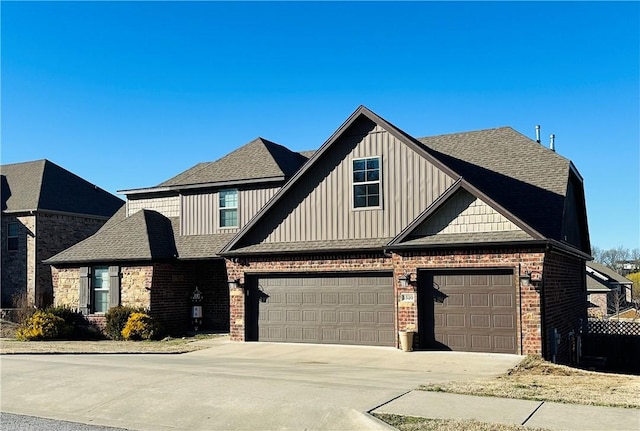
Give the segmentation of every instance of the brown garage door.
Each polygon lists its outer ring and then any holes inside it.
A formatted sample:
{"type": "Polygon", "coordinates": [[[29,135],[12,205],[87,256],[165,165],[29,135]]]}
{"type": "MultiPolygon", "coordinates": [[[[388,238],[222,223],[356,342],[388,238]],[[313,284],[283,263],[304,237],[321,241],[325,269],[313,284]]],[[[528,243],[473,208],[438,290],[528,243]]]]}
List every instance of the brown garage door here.
{"type": "Polygon", "coordinates": [[[425,307],[421,307],[421,313],[426,312],[432,316],[427,318],[426,327],[432,326],[432,343],[443,348],[460,351],[507,353],[517,353],[517,325],[516,294],[512,270],[473,270],[471,271],[443,272],[430,272],[426,278],[431,286],[425,286],[432,293],[424,299],[429,302],[425,307]]]}
{"type": "Polygon", "coordinates": [[[260,341],[372,345],[391,346],[395,345],[392,274],[362,274],[357,276],[321,275],[254,276],[250,278],[249,302],[248,309],[251,321],[248,326],[247,338],[260,341]]]}

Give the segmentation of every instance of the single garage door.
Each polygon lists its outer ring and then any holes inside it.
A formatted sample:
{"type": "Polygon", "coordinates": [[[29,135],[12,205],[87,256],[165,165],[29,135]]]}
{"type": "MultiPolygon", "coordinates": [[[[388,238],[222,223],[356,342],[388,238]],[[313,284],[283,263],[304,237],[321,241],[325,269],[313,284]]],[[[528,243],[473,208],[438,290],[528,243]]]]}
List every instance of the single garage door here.
{"type": "Polygon", "coordinates": [[[355,275],[312,275],[258,276],[249,277],[249,289],[247,299],[247,308],[249,320],[247,327],[247,339],[260,341],[312,343],[347,344],[395,346],[393,290],[392,274],[371,273],[355,275]]]}
{"type": "Polygon", "coordinates": [[[428,294],[422,296],[424,303],[420,308],[421,322],[427,329],[432,339],[426,343],[436,347],[460,351],[507,353],[517,353],[517,325],[516,292],[512,270],[470,270],[450,272],[427,272],[425,278],[427,282],[425,287],[428,294]]]}

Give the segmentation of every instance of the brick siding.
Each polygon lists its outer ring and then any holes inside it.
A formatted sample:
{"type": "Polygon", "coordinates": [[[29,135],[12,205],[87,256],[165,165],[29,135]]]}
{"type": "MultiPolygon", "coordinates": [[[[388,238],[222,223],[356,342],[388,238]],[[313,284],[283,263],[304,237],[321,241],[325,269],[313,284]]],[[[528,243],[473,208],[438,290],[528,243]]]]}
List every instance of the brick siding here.
{"type": "Polygon", "coordinates": [[[2,307],[15,307],[14,298],[20,295],[26,295],[29,304],[41,307],[53,304],[53,286],[50,269],[43,261],[88,237],[92,235],[106,222],[105,218],[39,212],[34,215],[14,216],[2,215],[2,300],[2,307]],[[11,222],[19,222],[19,242],[18,251],[8,253],[6,241],[7,224],[11,222]]]}
{"type": "MultiPolygon", "coordinates": [[[[468,268],[508,268],[514,270],[514,285],[518,286],[516,309],[522,310],[517,323],[517,332],[522,335],[519,340],[518,351],[524,354],[542,354],[542,337],[540,317],[540,295],[533,284],[520,284],[518,276],[526,272],[543,270],[545,252],[541,249],[528,249],[524,250],[495,250],[415,252],[394,253],[389,257],[377,254],[366,254],[319,256],[255,257],[248,259],[226,260],[229,277],[244,282],[245,274],[277,272],[325,272],[367,270],[384,270],[393,271],[396,321],[396,329],[417,330],[418,316],[417,303],[403,303],[398,301],[400,294],[414,292],[414,288],[410,286],[404,289],[399,286],[398,278],[406,273],[416,275],[419,269],[468,268]]],[[[245,334],[244,295],[240,288],[231,293],[231,312],[230,332],[232,340],[243,341],[245,334]]]]}
{"type": "Polygon", "coordinates": [[[560,336],[560,342],[557,348],[556,361],[560,363],[571,363],[573,356],[570,333],[577,333],[580,322],[587,318],[586,290],[586,273],[585,264],[583,260],[552,252],[547,253],[544,264],[543,283],[543,311],[545,318],[543,324],[546,335],[543,353],[546,359],[552,359],[551,332],[556,328],[560,336]]]}
{"type": "MultiPolygon", "coordinates": [[[[222,260],[203,262],[186,262],[143,264],[133,264],[120,266],[120,305],[146,308],[152,316],[158,320],[169,334],[182,334],[192,328],[190,296],[197,286],[203,295],[203,320],[201,328],[219,331],[227,331],[229,327],[229,296],[226,269],[222,260]]],[[[64,305],[77,309],[79,296],[79,267],[54,268],[51,271],[55,294],[54,299],[55,305],[64,305]]],[[[97,316],[89,316],[99,320],[97,316]]]]}

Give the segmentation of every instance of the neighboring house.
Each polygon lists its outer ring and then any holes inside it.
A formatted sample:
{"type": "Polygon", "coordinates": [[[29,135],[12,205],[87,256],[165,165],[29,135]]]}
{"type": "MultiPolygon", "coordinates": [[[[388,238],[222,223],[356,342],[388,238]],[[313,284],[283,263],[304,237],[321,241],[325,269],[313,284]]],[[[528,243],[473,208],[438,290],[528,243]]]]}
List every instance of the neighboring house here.
{"type": "Polygon", "coordinates": [[[2,184],[1,209],[2,248],[1,271],[2,309],[26,305],[44,306],[52,304],[53,290],[50,268],[41,262],[46,259],[95,233],[124,203],[121,199],[103,190],[48,160],[38,160],[29,162],[1,165],[0,170],[2,184]]]}
{"type": "Polygon", "coordinates": [[[225,262],[217,253],[265,204],[308,158],[262,138],[258,138],[217,161],[199,164],[154,187],[120,191],[127,196],[127,204],[95,235],[48,260],[56,283],[55,304],[76,306],[97,321],[112,306],[121,304],[147,308],[171,332],[186,331],[191,325],[191,296],[197,287],[203,296],[203,328],[229,330],[229,295],[225,262]]]}
{"type": "Polygon", "coordinates": [[[49,260],[57,283],[56,303],[78,304],[78,290],[82,308],[91,294],[92,266],[97,264],[120,293],[111,295],[111,303],[138,303],[167,313],[178,310],[182,321],[188,322],[188,294],[197,286],[212,303],[206,304],[204,314],[225,315],[232,340],[355,344],[398,346],[397,330],[414,330],[417,347],[470,351],[544,355],[570,362],[572,335],[586,316],[585,261],[591,258],[582,178],[573,163],[508,127],[416,139],[362,106],[307,160],[279,146],[280,154],[297,163],[274,173],[278,180],[258,189],[269,176],[260,172],[267,166],[283,166],[271,152],[271,157],[249,154],[245,146],[217,162],[200,165],[155,188],[127,191],[127,213],[91,238],[49,260]],[[156,260],[150,240],[147,252],[134,263],[132,247],[105,247],[125,240],[124,230],[116,232],[120,223],[144,223],[166,233],[156,260]],[[232,179],[221,162],[244,150],[248,158],[239,158],[232,179]],[[106,252],[98,256],[89,244],[102,236],[106,252]],[[211,276],[199,278],[183,268],[192,263],[211,276]],[[198,177],[206,168],[214,178],[209,180],[198,177]],[[227,217],[233,219],[232,228],[225,229],[227,217]]]}
{"type": "Polygon", "coordinates": [[[604,265],[596,262],[591,261],[586,263],[587,279],[587,297],[589,304],[589,308],[588,313],[590,317],[602,318],[617,314],[630,307],[633,282],[604,265]]]}

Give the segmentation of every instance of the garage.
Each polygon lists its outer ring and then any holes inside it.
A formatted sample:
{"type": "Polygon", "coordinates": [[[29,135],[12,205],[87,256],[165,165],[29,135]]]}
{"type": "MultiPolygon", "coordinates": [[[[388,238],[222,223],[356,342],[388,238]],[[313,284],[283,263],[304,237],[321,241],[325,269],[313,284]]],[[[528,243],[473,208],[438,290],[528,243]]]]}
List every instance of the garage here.
{"type": "Polygon", "coordinates": [[[420,343],[430,348],[459,351],[505,353],[517,353],[517,319],[516,296],[513,271],[509,269],[492,270],[422,271],[420,275],[421,282],[419,316],[419,326],[424,329],[420,335],[420,343]]]}
{"type": "Polygon", "coordinates": [[[247,305],[246,339],[254,341],[394,346],[396,340],[394,326],[393,280],[391,273],[362,273],[358,274],[321,274],[255,275],[247,277],[247,305]]]}

